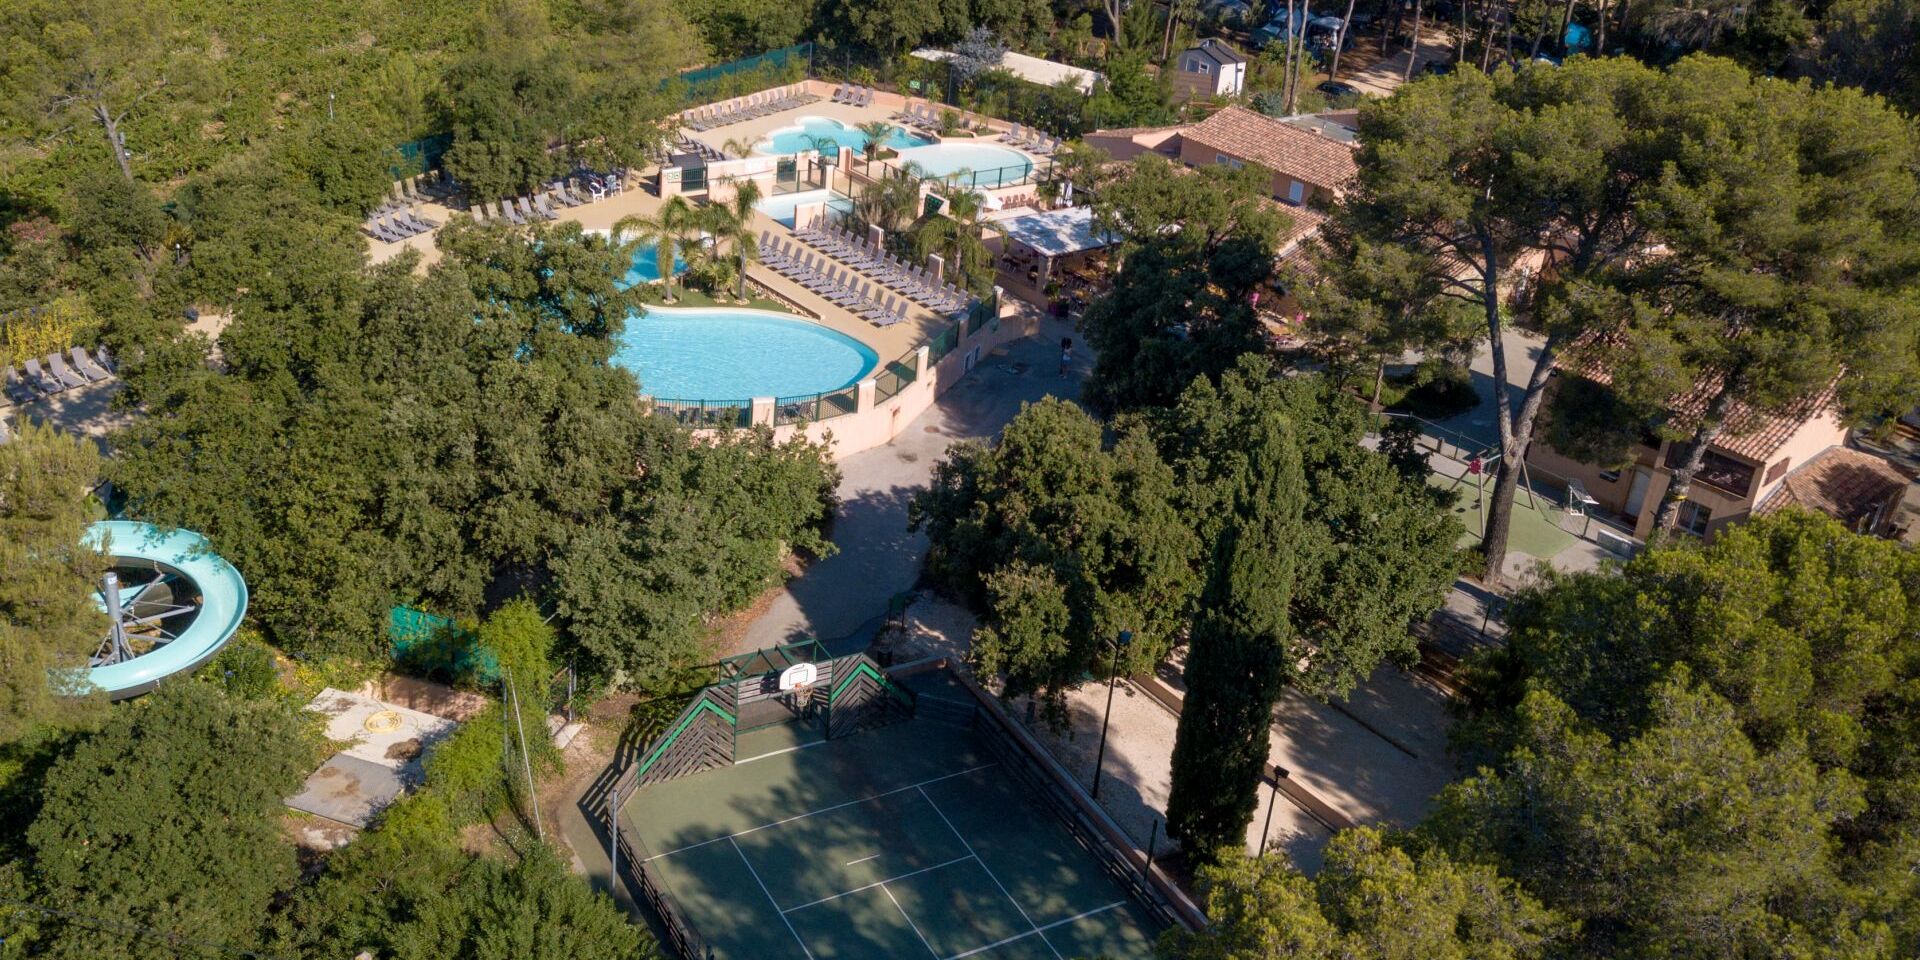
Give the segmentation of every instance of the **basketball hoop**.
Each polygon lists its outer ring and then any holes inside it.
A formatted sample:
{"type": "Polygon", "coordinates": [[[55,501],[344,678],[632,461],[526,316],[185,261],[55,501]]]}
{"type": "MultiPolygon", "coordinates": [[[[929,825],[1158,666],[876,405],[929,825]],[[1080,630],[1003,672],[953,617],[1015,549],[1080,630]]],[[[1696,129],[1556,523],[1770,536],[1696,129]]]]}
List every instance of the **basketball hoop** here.
{"type": "Polygon", "coordinates": [[[783,692],[803,693],[811,689],[818,682],[818,667],[809,661],[791,665],[780,673],[778,684],[779,689],[783,692]]]}

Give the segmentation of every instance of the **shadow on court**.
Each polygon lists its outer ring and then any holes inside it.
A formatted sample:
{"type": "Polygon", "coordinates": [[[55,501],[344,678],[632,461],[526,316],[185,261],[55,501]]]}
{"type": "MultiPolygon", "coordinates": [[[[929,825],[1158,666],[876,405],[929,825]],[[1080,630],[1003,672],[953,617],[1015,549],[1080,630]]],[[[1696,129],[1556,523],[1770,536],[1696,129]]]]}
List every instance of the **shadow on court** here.
{"type": "Polygon", "coordinates": [[[1107,956],[1119,960],[1149,957],[1156,926],[1058,820],[997,762],[971,729],[924,717],[831,741],[761,739],[767,752],[742,751],[736,765],[641,788],[623,810],[652,872],[717,960],[880,958],[1019,960],[1107,956]]]}

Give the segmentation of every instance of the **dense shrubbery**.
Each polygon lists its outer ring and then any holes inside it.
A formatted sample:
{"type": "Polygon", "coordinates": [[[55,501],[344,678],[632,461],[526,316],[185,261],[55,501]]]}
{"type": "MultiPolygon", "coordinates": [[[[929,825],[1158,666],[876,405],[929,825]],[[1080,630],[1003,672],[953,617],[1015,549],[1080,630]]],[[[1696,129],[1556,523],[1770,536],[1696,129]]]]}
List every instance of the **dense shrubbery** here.
{"type": "Polygon", "coordinates": [[[352,255],[308,245],[308,255],[242,300],[221,343],[228,369],[208,370],[184,353],[157,352],[127,377],[152,412],[120,439],[114,474],[136,514],[204,532],[256,585],[252,613],[278,645],[294,653],[381,656],[386,608],[403,599],[464,617],[478,612],[489,581],[551,589],[587,665],[643,680],[696,655],[702,615],[739,605],[774,578],[789,547],[816,549],[835,477],[821,447],[751,435],[703,445],[640,410],[632,377],[607,362],[635,292],[618,289],[631,252],[571,225],[540,230],[531,243],[508,230],[450,227],[439,240],[447,258],[419,277],[407,258],[365,274],[331,265],[352,255]]]}

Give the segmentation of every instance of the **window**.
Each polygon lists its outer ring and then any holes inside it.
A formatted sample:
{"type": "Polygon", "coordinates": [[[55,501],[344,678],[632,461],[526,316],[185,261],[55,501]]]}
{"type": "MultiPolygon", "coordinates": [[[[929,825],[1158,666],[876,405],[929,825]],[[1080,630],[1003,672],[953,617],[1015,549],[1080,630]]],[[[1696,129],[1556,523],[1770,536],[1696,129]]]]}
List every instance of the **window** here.
{"type": "Polygon", "coordinates": [[[1187,61],[1187,71],[1204,75],[1210,74],[1211,70],[1211,64],[1199,57],[1189,57],[1187,61]]]}
{"type": "Polygon", "coordinates": [[[1223,154],[1216,154],[1216,164],[1226,166],[1232,169],[1240,169],[1244,166],[1243,161],[1223,154]]]}
{"type": "Polygon", "coordinates": [[[1677,524],[1679,528],[1696,536],[1704,536],[1711,518],[1711,510],[1693,501],[1687,501],[1681,505],[1677,517],[1677,524]]]}
{"type": "Polygon", "coordinates": [[[1611,470],[1604,470],[1599,473],[1600,479],[1609,483],[1617,483],[1620,479],[1623,472],[1619,469],[1613,469],[1611,470]]]}
{"type": "Polygon", "coordinates": [[[1287,196],[1287,202],[1296,205],[1303,203],[1305,194],[1305,185],[1298,181],[1290,181],[1287,196]]]}

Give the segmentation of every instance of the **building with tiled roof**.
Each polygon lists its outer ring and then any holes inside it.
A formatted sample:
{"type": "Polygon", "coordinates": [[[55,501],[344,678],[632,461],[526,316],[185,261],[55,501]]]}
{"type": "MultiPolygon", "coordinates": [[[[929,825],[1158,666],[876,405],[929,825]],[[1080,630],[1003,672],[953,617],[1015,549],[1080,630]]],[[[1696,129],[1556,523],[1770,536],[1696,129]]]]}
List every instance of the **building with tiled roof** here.
{"type": "Polygon", "coordinates": [[[1190,165],[1257,165],[1274,172],[1274,198],[1291,204],[1324,203],[1341,195],[1358,170],[1352,144],[1239,106],[1228,106],[1182,132],[1180,159],[1190,165]]]}
{"type": "MultiPolygon", "coordinates": [[[[1710,445],[1678,518],[1681,530],[1710,538],[1715,531],[1750,515],[1773,497],[1830,513],[1851,524],[1855,518],[1838,507],[1829,511],[1822,504],[1837,505],[1856,501],[1858,489],[1833,487],[1841,464],[1857,464],[1857,456],[1877,460],[1896,476],[1899,472],[1884,461],[1847,448],[1848,430],[1837,403],[1836,382],[1780,410],[1760,410],[1738,402],[1728,410],[1725,429],[1710,445]],[[1832,487],[1836,496],[1822,497],[1816,491],[1832,487]],[[1781,493],[1795,476],[1796,492],[1781,493]]],[[[1616,466],[1585,463],[1562,454],[1538,436],[1527,452],[1527,463],[1550,478],[1578,481],[1598,505],[1632,527],[1635,537],[1646,538],[1676,469],[1688,452],[1688,441],[1665,440],[1648,430],[1629,450],[1628,462],[1616,466]]],[[[1717,378],[1704,378],[1692,388],[1672,398],[1667,405],[1667,432],[1685,432],[1698,422],[1720,387],[1717,378]]],[[[1555,362],[1557,376],[1585,379],[1604,386],[1612,382],[1605,351],[1587,343],[1567,351],[1555,362]]],[[[1857,474],[1847,467],[1846,478],[1857,474]]]]}
{"type": "Polygon", "coordinates": [[[1753,512],[1760,516],[1792,508],[1815,510],[1833,516],[1857,532],[1878,535],[1889,533],[1889,525],[1913,480],[1882,457],[1847,447],[1831,447],[1806,463],[1790,471],[1753,512]]]}

